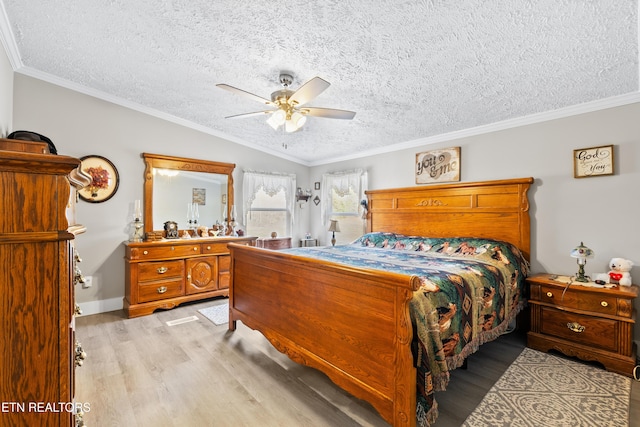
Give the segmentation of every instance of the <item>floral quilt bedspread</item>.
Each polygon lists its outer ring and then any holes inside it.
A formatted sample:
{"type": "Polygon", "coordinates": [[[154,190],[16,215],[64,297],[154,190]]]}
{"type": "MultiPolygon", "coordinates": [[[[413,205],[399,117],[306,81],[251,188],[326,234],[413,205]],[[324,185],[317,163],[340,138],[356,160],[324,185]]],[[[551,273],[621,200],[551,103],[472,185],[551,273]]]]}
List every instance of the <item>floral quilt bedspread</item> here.
{"type": "Polygon", "coordinates": [[[501,335],[524,305],[523,282],[530,269],[528,263],[517,247],[505,242],[475,238],[433,238],[401,235],[390,233],[367,233],[351,244],[327,248],[320,247],[287,249],[288,253],[306,256],[349,265],[419,276],[422,284],[411,299],[410,308],[414,330],[413,352],[418,374],[417,383],[417,421],[419,426],[428,426],[436,420],[438,414],[433,392],[445,389],[449,379],[449,371],[462,365],[465,358],[477,350],[480,345],[501,335]]]}

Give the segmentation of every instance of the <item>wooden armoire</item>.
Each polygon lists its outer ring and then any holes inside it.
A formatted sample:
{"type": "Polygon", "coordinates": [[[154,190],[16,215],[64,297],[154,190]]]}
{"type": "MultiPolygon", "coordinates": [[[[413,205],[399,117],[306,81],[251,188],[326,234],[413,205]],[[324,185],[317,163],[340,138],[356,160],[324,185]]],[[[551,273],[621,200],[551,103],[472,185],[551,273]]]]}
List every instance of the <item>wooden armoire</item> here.
{"type": "Polygon", "coordinates": [[[74,315],[77,307],[74,300],[74,283],[81,276],[77,269],[74,238],[85,229],[75,221],[76,190],[89,184],[90,178],[80,172],[78,158],[49,154],[47,149],[38,148],[37,144],[19,143],[0,139],[0,352],[0,426],[68,426],[82,425],[81,417],[76,417],[76,412],[87,408],[74,400],[74,369],[84,355],[75,338],[74,315]]]}

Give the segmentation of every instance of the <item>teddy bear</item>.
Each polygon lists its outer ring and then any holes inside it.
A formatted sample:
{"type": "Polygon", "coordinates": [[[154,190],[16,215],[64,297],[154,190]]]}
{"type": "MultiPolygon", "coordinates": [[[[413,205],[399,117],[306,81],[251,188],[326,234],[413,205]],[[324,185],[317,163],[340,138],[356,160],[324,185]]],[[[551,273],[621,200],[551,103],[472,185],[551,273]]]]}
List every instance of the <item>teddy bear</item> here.
{"type": "Polygon", "coordinates": [[[630,271],[633,265],[633,262],[629,260],[621,258],[612,258],[609,263],[610,272],[606,273],[601,273],[594,275],[593,281],[599,280],[605,282],[605,283],[618,284],[622,286],[631,286],[632,282],[630,271]]]}

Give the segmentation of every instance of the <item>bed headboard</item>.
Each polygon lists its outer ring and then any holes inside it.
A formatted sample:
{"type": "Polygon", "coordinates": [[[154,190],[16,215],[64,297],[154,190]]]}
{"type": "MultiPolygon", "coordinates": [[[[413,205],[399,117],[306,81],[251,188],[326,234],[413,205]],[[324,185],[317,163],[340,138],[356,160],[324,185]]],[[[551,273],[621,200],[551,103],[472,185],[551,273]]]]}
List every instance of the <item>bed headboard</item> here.
{"type": "Polygon", "coordinates": [[[530,222],[527,192],[534,178],[514,179],[461,183],[457,183],[367,191],[368,202],[367,227],[368,231],[394,232],[401,234],[434,237],[474,237],[491,238],[512,243],[522,251],[526,258],[530,260],[530,222]]]}

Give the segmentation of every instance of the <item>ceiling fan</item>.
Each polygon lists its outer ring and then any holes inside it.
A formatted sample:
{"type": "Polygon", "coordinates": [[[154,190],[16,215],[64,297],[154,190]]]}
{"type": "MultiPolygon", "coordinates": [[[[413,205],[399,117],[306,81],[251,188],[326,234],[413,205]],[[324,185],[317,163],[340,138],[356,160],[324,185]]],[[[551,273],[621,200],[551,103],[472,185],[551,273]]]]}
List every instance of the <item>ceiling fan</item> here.
{"type": "Polygon", "coordinates": [[[236,94],[250,98],[275,109],[240,114],[226,117],[231,119],[249,117],[259,115],[271,115],[266,122],[276,130],[284,124],[286,132],[295,132],[303,126],[308,116],[352,120],[356,113],[352,111],[313,107],[304,107],[302,106],[319,95],[329,87],[330,83],[319,77],[315,77],[308,81],[295,91],[289,89],[294,78],[289,74],[280,73],[279,80],[283,88],[272,93],[270,100],[226,84],[217,84],[216,86],[236,94]]]}

